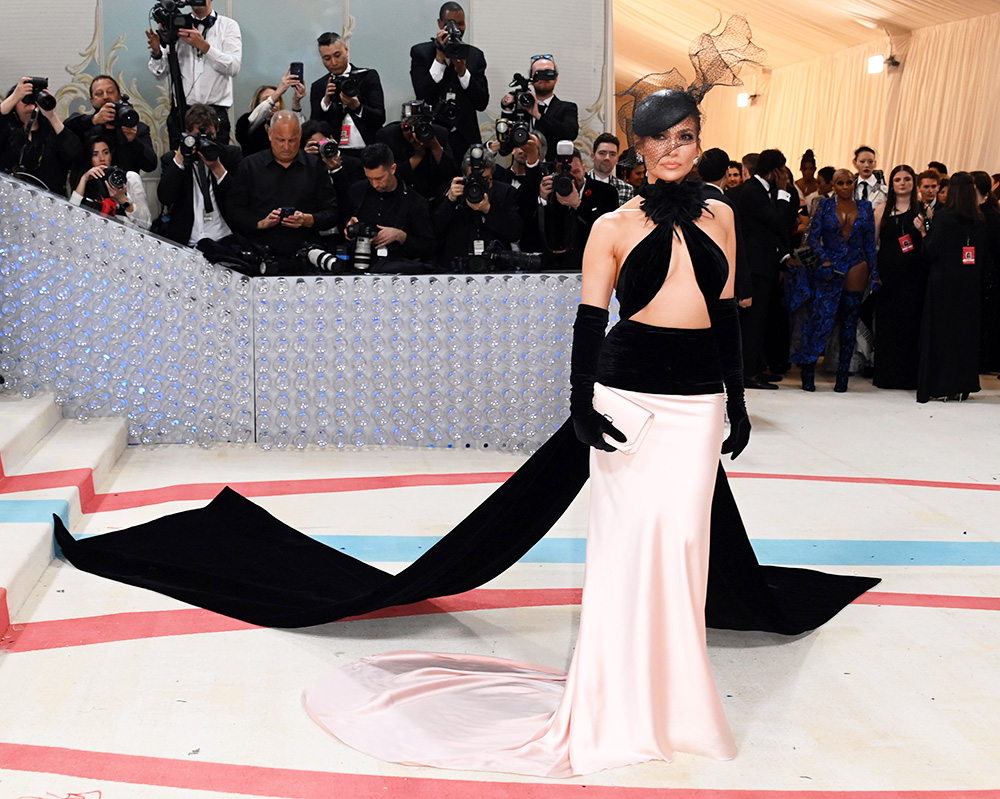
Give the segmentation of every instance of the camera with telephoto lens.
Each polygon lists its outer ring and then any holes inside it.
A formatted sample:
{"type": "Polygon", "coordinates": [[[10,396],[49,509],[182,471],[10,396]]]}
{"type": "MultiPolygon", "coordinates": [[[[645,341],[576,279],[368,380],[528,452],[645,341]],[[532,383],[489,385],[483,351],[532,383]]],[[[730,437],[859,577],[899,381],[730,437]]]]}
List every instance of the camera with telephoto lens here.
{"type": "Polygon", "coordinates": [[[207,0],[158,0],[150,12],[150,18],[161,26],[158,33],[161,46],[168,46],[176,43],[179,37],[178,32],[182,29],[188,29],[193,28],[197,20],[191,13],[180,13],[180,9],[186,6],[193,8],[203,8],[207,6],[207,0]]]}
{"type": "Polygon", "coordinates": [[[335,98],[339,99],[341,94],[347,97],[357,97],[359,92],[359,81],[355,77],[348,75],[341,75],[337,76],[331,74],[328,79],[328,82],[335,87],[335,98]]]}
{"type": "Polygon", "coordinates": [[[49,82],[47,78],[39,77],[31,77],[29,80],[32,86],[33,90],[31,94],[24,98],[25,104],[33,104],[45,111],[52,111],[56,106],[56,98],[48,90],[49,82]]]}
{"type": "Polygon", "coordinates": [[[122,94],[119,101],[110,103],[115,109],[115,117],[112,123],[118,127],[137,127],[139,122],[139,115],[131,103],[128,95],[122,94]]]}
{"type": "Polygon", "coordinates": [[[119,166],[113,164],[106,172],[104,176],[106,181],[112,188],[119,189],[124,188],[127,183],[126,171],[119,166]]]}
{"type": "Polygon", "coordinates": [[[574,158],[574,145],[572,141],[566,140],[560,140],[556,147],[556,155],[550,173],[554,175],[553,189],[556,194],[565,197],[569,196],[575,190],[575,182],[571,171],[574,158]]]}
{"type": "Polygon", "coordinates": [[[217,161],[221,154],[221,146],[207,134],[203,126],[198,133],[185,132],[181,135],[180,144],[180,152],[185,161],[192,161],[200,152],[206,161],[217,161]]]}
{"type": "Polygon", "coordinates": [[[528,141],[531,129],[531,119],[530,110],[535,104],[535,97],[529,90],[530,80],[517,72],[509,85],[513,90],[514,102],[512,106],[501,111],[501,115],[495,124],[495,133],[499,148],[498,153],[503,156],[510,155],[515,148],[524,146],[528,141]]]}
{"type": "Polygon", "coordinates": [[[463,195],[469,205],[475,205],[483,201],[489,191],[489,183],[484,173],[486,168],[485,151],[483,145],[473,145],[470,150],[470,173],[463,178],[464,190],[463,195]]]}
{"type": "Polygon", "coordinates": [[[402,104],[401,117],[401,124],[403,132],[412,132],[417,141],[423,144],[427,144],[435,138],[435,133],[433,128],[430,107],[422,101],[414,101],[402,104]]]}
{"type": "Polygon", "coordinates": [[[377,225],[360,221],[345,227],[345,236],[354,239],[354,252],[353,265],[356,270],[363,271],[370,265],[372,257],[371,240],[379,231],[377,225]]]}
{"type": "Polygon", "coordinates": [[[442,46],[436,36],[433,40],[438,49],[442,50],[447,58],[451,60],[467,60],[470,52],[470,45],[464,43],[462,32],[455,21],[450,19],[446,20],[444,29],[448,35],[446,43],[442,46]]]}
{"type": "Polygon", "coordinates": [[[488,266],[488,272],[538,272],[543,271],[541,255],[522,252],[516,252],[496,247],[490,247],[482,254],[488,266]]]}
{"type": "Polygon", "coordinates": [[[339,153],[339,143],[334,140],[322,140],[317,143],[317,150],[319,155],[324,158],[335,158],[339,153]]]}

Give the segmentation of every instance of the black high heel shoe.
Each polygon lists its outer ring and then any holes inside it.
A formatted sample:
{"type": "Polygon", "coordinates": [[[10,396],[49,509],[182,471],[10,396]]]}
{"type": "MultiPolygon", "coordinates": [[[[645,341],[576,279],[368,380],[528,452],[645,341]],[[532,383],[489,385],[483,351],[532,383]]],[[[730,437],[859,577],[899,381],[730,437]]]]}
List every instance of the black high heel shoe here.
{"type": "Polygon", "coordinates": [[[804,391],[815,392],[815,364],[800,364],[801,378],[801,386],[804,391]]]}

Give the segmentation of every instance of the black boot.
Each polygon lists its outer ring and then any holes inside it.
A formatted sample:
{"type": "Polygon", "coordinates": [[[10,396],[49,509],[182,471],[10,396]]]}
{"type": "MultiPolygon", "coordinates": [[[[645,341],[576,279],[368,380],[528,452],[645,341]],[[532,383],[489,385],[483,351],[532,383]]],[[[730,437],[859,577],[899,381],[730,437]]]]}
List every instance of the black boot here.
{"type": "Polygon", "coordinates": [[[815,363],[811,363],[807,364],[800,364],[802,390],[806,391],[813,392],[815,391],[815,363]]]}
{"type": "Polygon", "coordinates": [[[842,393],[847,391],[851,360],[853,356],[856,342],[858,313],[862,300],[862,292],[856,292],[844,291],[840,305],[841,311],[840,348],[834,392],[842,393]]]}

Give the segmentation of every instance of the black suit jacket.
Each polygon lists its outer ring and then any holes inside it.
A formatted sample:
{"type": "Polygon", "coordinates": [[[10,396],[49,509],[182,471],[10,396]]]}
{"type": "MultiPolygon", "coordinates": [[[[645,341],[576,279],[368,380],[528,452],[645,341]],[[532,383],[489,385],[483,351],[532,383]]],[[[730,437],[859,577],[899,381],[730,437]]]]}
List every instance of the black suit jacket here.
{"type": "Polygon", "coordinates": [[[773,203],[768,192],[756,177],[752,177],[740,187],[737,204],[750,274],[770,278],[776,277],[782,257],[791,253],[791,224],[796,210],[791,200],[778,200],[773,203]]]}
{"type": "Polygon", "coordinates": [[[578,108],[575,103],[564,101],[553,95],[546,110],[540,119],[535,122],[534,129],[544,134],[548,144],[548,153],[554,157],[556,149],[555,145],[560,140],[574,141],[579,133],[578,108]]]}
{"type": "MultiPolygon", "coordinates": [[[[386,115],[384,93],[378,72],[374,69],[358,68],[351,64],[349,74],[359,81],[358,99],[362,103],[358,112],[348,112],[353,120],[366,144],[374,143],[376,134],[386,122],[386,115]]],[[[338,140],[346,108],[339,102],[332,102],[327,112],[322,110],[321,103],[326,91],[330,77],[329,73],[311,83],[310,94],[311,118],[327,122],[334,132],[334,137],[338,140]]]]}
{"type": "Polygon", "coordinates": [[[76,134],[88,149],[92,141],[102,135],[113,142],[114,150],[114,163],[127,171],[144,172],[154,172],[157,166],[157,158],[152,144],[149,126],[142,122],[137,123],[137,135],[133,141],[129,142],[120,128],[95,127],[92,122],[94,114],[75,114],[64,121],[64,125],[76,134]]]}
{"type": "MultiPolygon", "coordinates": [[[[412,84],[416,97],[434,106],[449,92],[454,92],[458,108],[458,117],[454,125],[467,145],[481,140],[477,112],[486,110],[489,100],[489,92],[486,74],[486,59],[481,50],[471,45],[466,65],[471,75],[468,89],[462,89],[456,70],[452,64],[446,64],[444,75],[440,83],[435,83],[428,71],[435,58],[436,46],[432,40],[413,45],[410,52],[411,63],[410,74],[412,84]]],[[[464,154],[455,152],[455,158],[460,159],[464,154]]]]}
{"type": "Polygon", "coordinates": [[[592,225],[601,215],[615,210],[619,207],[617,190],[611,185],[597,181],[588,176],[583,188],[580,206],[575,209],[562,205],[553,193],[549,198],[546,205],[539,209],[539,219],[546,247],[543,256],[546,268],[560,270],[578,270],[582,268],[582,257],[592,225]],[[554,250],[566,250],[559,253],[554,250]]]}
{"type": "Polygon", "coordinates": [[[470,208],[463,196],[455,203],[446,198],[441,201],[433,215],[433,221],[439,244],[439,262],[446,271],[450,268],[453,259],[472,255],[474,240],[482,240],[487,247],[497,241],[503,249],[510,249],[510,244],[520,238],[522,225],[518,207],[517,190],[508,184],[494,181],[489,191],[490,211],[485,215],[470,208]]]}
{"type": "Polygon", "coordinates": [[[493,170],[494,183],[503,183],[512,185],[515,179],[520,185],[516,188],[518,205],[522,223],[522,230],[519,246],[522,252],[541,252],[544,248],[538,223],[539,198],[539,189],[542,178],[540,166],[527,169],[525,176],[516,176],[509,168],[498,165],[493,170]]]}
{"type": "Polygon", "coordinates": [[[752,283],[746,249],[746,245],[744,241],[739,211],[735,202],[719,188],[713,184],[705,182],[703,186],[703,196],[707,199],[713,199],[724,203],[733,210],[736,241],[735,288],[735,295],[738,300],[744,300],[752,297],[752,283]]]}
{"type": "MultiPolygon", "coordinates": [[[[163,232],[164,236],[185,246],[188,245],[194,221],[193,196],[194,173],[192,167],[187,165],[183,168],[179,168],[174,160],[174,152],[168,152],[161,156],[161,175],[157,190],[157,197],[165,209],[169,207],[169,219],[163,232]]],[[[230,145],[222,145],[220,159],[228,173],[220,185],[213,175],[208,173],[218,205],[215,212],[221,212],[228,225],[232,228],[232,224],[225,212],[224,200],[230,187],[233,185],[236,169],[243,157],[240,147],[230,145]]]]}

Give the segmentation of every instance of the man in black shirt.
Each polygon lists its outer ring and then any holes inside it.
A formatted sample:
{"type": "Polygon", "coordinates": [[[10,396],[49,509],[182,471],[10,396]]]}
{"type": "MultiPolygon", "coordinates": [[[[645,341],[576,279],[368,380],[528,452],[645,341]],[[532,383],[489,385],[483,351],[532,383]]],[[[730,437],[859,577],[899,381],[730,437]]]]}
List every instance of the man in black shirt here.
{"type": "Polygon", "coordinates": [[[324,121],[329,124],[340,147],[342,157],[359,158],[363,147],[374,142],[377,133],[385,123],[386,115],[383,89],[378,72],[373,69],[359,68],[349,62],[349,46],[338,34],[327,32],[318,37],[319,52],[328,73],[312,83],[310,90],[311,119],[324,121]]]}
{"type": "MultiPolygon", "coordinates": [[[[428,203],[424,198],[396,176],[396,165],[391,149],[382,142],[365,147],[361,158],[366,179],[353,184],[351,195],[355,216],[348,220],[348,227],[357,222],[376,227],[376,234],[369,237],[347,236],[358,245],[363,239],[370,247],[371,262],[366,271],[381,273],[404,272],[426,272],[432,257],[434,242],[428,203]]],[[[356,250],[354,266],[359,267],[356,250]]]]}
{"type": "Polygon", "coordinates": [[[8,93],[0,105],[0,123],[6,130],[0,138],[0,170],[22,175],[30,175],[40,181],[53,193],[67,197],[66,185],[68,172],[84,155],[84,149],[78,137],[66,127],[53,110],[44,110],[34,103],[35,90],[30,78],[24,77],[8,93]]]}
{"type": "Polygon", "coordinates": [[[134,126],[118,122],[117,104],[123,99],[116,80],[108,75],[99,75],[90,82],[90,101],[96,112],[89,114],[74,114],[65,121],[65,125],[86,144],[101,136],[113,142],[114,163],[126,171],[138,171],[152,172],[156,169],[157,161],[148,125],[140,121],[136,112],[134,126]]]}
{"type": "Polygon", "coordinates": [[[294,111],[283,110],[275,113],[271,120],[269,134],[271,149],[253,154],[244,159],[237,170],[234,183],[227,194],[228,216],[235,232],[243,234],[258,246],[267,246],[282,270],[295,269],[295,253],[306,243],[316,239],[319,232],[334,226],[336,216],[336,195],[327,169],[320,159],[302,152],[300,146],[301,128],[294,111]]]}
{"type": "Polygon", "coordinates": [[[429,201],[439,198],[446,190],[450,180],[458,174],[458,166],[450,148],[448,130],[441,125],[431,124],[429,130],[434,135],[422,140],[418,134],[423,134],[430,119],[429,107],[421,101],[403,103],[401,121],[388,124],[377,135],[377,141],[384,143],[392,150],[397,169],[397,175],[429,201]]]}
{"type": "Polygon", "coordinates": [[[431,41],[414,45],[410,51],[411,62],[410,73],[412,85],[417,98],[429,103],[435,110],[438,122],[448,128],[452,153],[464,153],[470,144],[481,142],[477,112],[485,110],[490,99],[486,73],[486,60],[480,49],[468,44],[467,58],[448,58],[444,52],[450,40],[446,28],[449,22],[453,23],[464,37],[466,27],[465,12],[457,2],[446,2],[440,9],[438,22],[439,32],[431,41]]]}
{"type": "Polygon", "coordinates": [[[476,260],[487,251],[511,250],[511,244],[520,238],[522,225],[517,200],[517,190],[510,185],[493,181],[494,156],[483,145],[472,145],[463,158],[462,169],[463,177],[454,177],[445,198],[438,206],[434,214],[434,224],[439,242],[439,263],[447,271],[485,271],[475,267],[476,260]],[[487,187],[483,197],[475,201],[466,194],[466,180],[474,173],[478,174],[487,187]]]}

